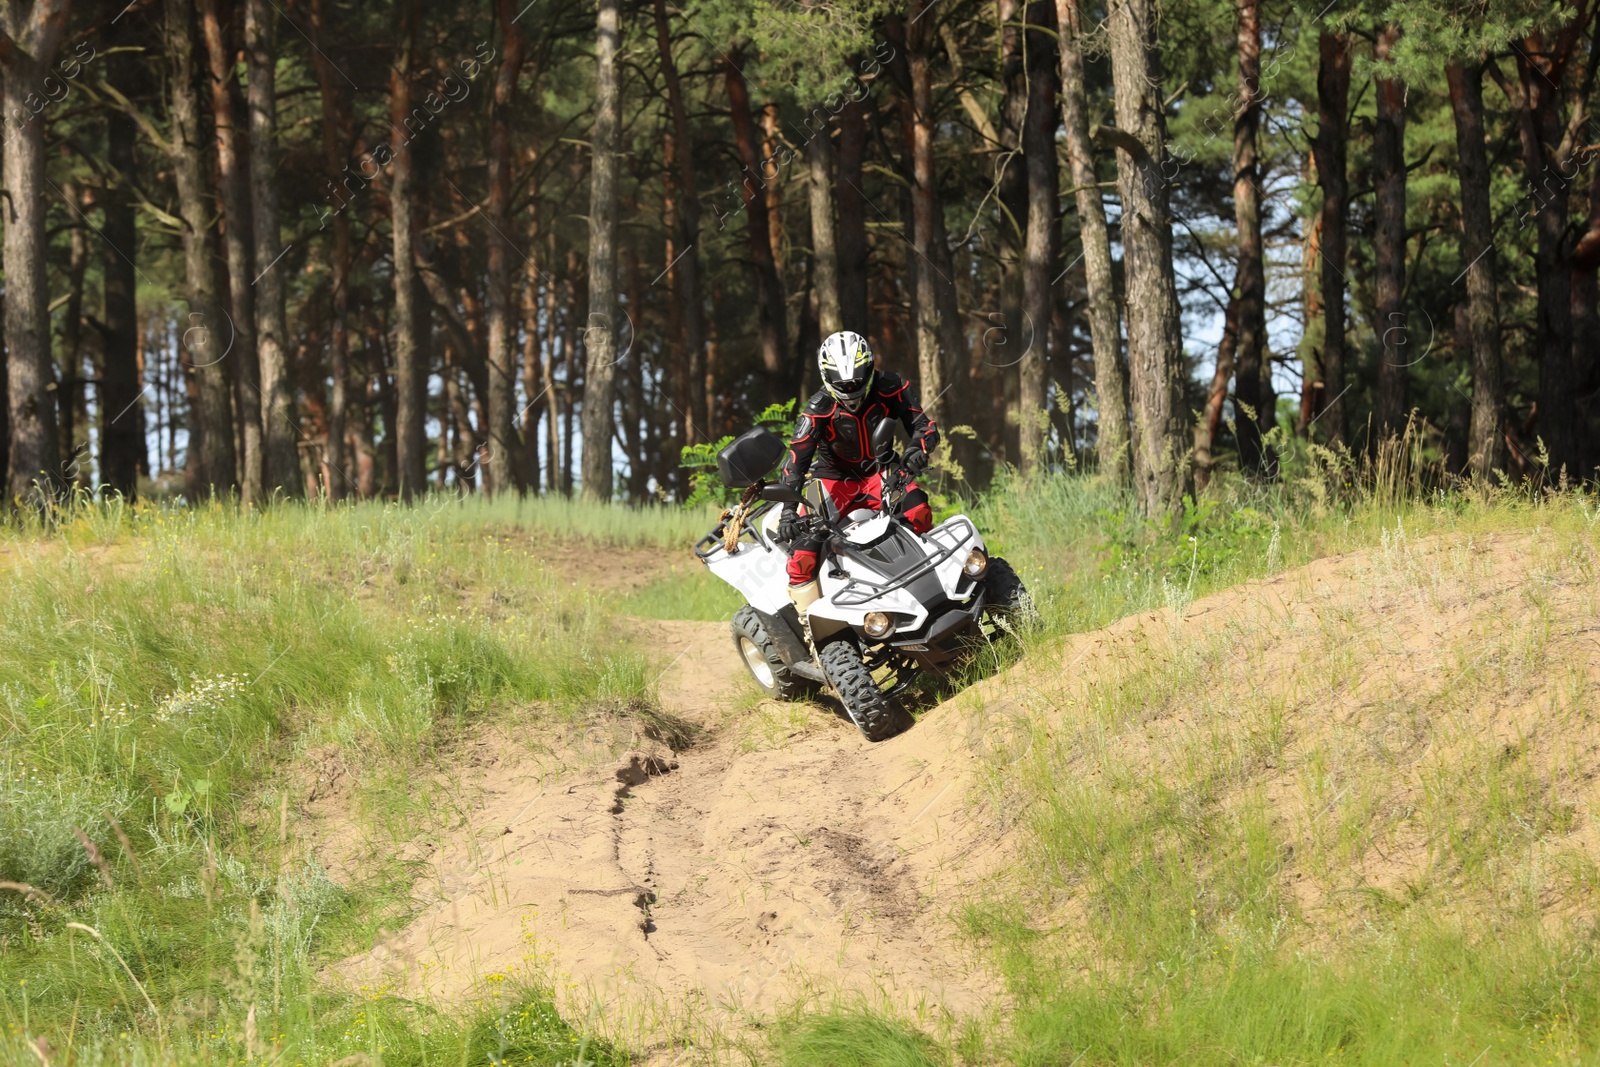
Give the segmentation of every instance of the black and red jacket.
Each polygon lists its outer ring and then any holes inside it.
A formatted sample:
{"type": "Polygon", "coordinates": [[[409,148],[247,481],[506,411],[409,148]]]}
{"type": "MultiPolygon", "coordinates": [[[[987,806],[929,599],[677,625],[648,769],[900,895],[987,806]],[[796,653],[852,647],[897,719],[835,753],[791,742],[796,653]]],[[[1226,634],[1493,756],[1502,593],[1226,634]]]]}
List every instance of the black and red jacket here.
{"type": "Polygon", "coordinates": [[[807,403],[797,423],[781,472],[780,482],[798,492],[802,489],[808,470],[818,478],[857,480],[879,472],[871,452],[870,440],[873,431],[886,417],[899,419],[910,437],[912,447],[931,453],[939,438],[935,425],[921,407],[908,382],[897,374],[879,371],[858,412],[850,412],[824,389],[815,393],[807,403]]]}

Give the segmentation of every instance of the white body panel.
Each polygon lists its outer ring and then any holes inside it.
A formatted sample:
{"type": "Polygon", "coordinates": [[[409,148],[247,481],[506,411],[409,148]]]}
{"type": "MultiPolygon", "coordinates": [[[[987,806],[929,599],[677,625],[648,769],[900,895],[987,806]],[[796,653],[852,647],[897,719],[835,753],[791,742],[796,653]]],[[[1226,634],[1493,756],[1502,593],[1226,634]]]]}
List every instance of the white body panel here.
{"type": "Polygon", "coordinates": [[[789,604],[786,554],[769,544],[775,532],[780,513],[780,508],[770,507],[761,517],[759,524],[766,535],[766,541],[760,544],[742,542],[737,545],[737,551],[730,555],[719,547],[711,552],[704,560],[713,573],[739,591],[750,605],[765,613],[776,614],[789,604]]]}
{"type": "MultiPolygon", "coordinates": [[[[867,613],[874,611],[890,612],[906,617],[898,629],[915,630],[927,622],[927,608],[905,589],[893,590],[863,603],[836,604],[833,597],[848,585],[850,578],[831,578],[832,565],[820,567],[822,598],[811,606],[809,614],[814,617],[831,619],[854,626],[860,625],[867,613]]],[[[955,515],[935,527],[922,538],[931,556],[941,548],[960,543],[960,547],[935,568],[935,572],[945,593],[952,601],[963,603],[971,599],[974,589],[970,587],[963,595],[957,592],[963,565],[972,548],[983,548],[983,542],[974,525],[964,515],[955,515]]],[[[840,561],[847,574],[880,583],[886,578],[852,560],[840,561]]],[[[888,516],[882,515],[865,525],[879,525],[878,536],[888,527],[888,516]]],[[[845,534],[852,543],[866,543],[851,535],[856,527],[845,534]]]]}
{"type": "MultiPolygon", "coordinates": [[[[765,535],[762,543],[741,542],[732,555],[717,547],[704,560],[713,573],[737,589],[754,608],[775,615],[789,604],[786,555],[771,544],[779,519],[780,508],[770,508],[763,514],[758,524],[765,535]]],[[[831,576],[837,565],[850,575],[883,584],[885,576],[874,573],[857,561],[828,557],[818,567],[822,597],[808,609],[811,616],[858,626],[869,611],[893,612],[905,618],[899,629],[914,630],[927,622],[927,609],[905,589],[893,590],[861,603],[836,604],[833,597],[849,584],[850,579],[831,576]]],[[[959,544],[934,570],[948,598],[958,603],[970,601],[974,588],[958,594],[964,564],[972,549],[985,547],[974,524],[962,514],[947,519],[921,538],[929,555],[959,544]]],[[[892,519],[885,513],[846,528],[845,535],[853,544],[869,544],[885,534],[892,519]]]]}

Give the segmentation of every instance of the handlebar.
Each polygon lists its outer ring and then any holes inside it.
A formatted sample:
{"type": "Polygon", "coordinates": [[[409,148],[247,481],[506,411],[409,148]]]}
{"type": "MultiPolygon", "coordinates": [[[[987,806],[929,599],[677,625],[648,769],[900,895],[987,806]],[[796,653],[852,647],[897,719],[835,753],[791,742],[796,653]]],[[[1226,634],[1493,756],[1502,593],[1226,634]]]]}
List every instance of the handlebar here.
{"type": "MultiPolygon", "coordinates": [[[[909,474],[899,463],[900,456],[892,452],[880,458],[883,472],[880,481],[882,498],[880,510],[892,515],[905,495],[905,484],[911,480],[909,474]]],[[[820,533],[824,540],[843,533],[841,525],[828,519],[824,508],[808,508],[808,513],[798,519],[809,527],[807,532],[815,536],[820,533]]],[[[731,508],[712,530],[697,541],[695,547],[696,555],[704,561],[722,543],[728,520],[734,512],[731,508]]],[[[789,491],[776,484],[758,481],[746,489],[740,501],[741,506],[747,508],[759,498],[771,503],[790,503],[790,501],[774,501],[765,490],[789,491]]],[[[741,526],[741,533],[747,531],[759,541],[760,536],[751,520],[765,511],[767,507],[763,506],[748,511],[741,526]]]]}
{"type": "Polygon", "coordinates": [[[909,475],[902,466],[895,464],[893,468],[883,475],[881,480],[884,508],[891,509],[896,508],[905,495],[906,491],[904,484],[910,481],[909,475]]]}

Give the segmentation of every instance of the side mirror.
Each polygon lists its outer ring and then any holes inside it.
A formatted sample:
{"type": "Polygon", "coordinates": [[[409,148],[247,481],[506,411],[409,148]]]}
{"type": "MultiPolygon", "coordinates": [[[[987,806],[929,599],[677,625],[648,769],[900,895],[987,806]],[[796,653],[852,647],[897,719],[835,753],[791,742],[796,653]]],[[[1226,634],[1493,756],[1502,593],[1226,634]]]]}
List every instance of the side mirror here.
{"type": "Polygon", "coordinates": [[[873,455],[880,458],[885,458],[894,451],[898,431],[904,431],[898,420],[887,418],[878,424],[872,433],[870,443],[873,455]]]}
{"type": "Polygon", "coordinates": [[[803,502],[800,494],[789,487],[779,484],[771,484],[763,487],[759,495],[763,500],[782,504],[799,504],[803,502]]]}

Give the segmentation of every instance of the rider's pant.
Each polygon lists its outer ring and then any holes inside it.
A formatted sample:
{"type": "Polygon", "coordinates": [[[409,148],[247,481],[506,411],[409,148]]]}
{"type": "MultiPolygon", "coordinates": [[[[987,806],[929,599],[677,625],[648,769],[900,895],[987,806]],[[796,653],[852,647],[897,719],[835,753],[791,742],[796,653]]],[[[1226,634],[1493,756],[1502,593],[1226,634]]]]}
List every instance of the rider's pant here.
{"type": "MultiPolygon", "coordinates": [[[[857,507],[877,509],[881,506],[881,476],[876,473],[862,479],[817,479],[842,516],[857,507]]],[[[793,541],[786,569],[791,585],[803,585],[813,580],[823,542],[815,537],[793,541]]],[[[932,528],[932,512],[925,492],[913,481],[906,484],[906,492],[896,510],[904,517],[915,532],[925,534],[932,528]]]]}

